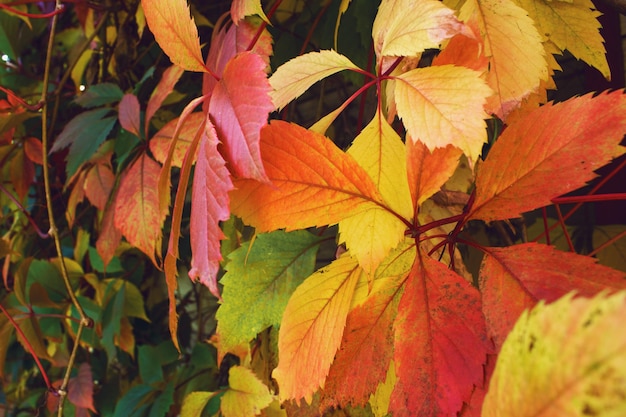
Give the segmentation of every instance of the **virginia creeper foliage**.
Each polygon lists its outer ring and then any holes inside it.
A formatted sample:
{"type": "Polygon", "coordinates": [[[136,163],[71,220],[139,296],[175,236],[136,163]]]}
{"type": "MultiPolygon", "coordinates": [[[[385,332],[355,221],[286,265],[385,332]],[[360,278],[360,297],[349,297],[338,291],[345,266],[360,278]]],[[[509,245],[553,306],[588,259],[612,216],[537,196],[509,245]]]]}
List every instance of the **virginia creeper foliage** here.
{"type": "MultiPolygon", "coordinates": [[[[62,166],[65,226],[77,240],[46,260],[17,255],[28,247],[14,225],[0,241],[5,287],[15,292],[4,300],[0,335],[15,334],[23,349],[59,368],[67,365],[68,349],[59,347],[64,337],[74,338],[79,349],[102,349],[110,367],[121,350],[137,361],[136,381],[105,415],[121,416],[127,411],[153,415],[295,416],[319,416],[339,410],[378,416],[446,416],[537,415],[525,398],[555,409],[623,411],[617,391],[623,392],[626,369],[623,359],[606,359],[610,352],[588,353],[584,337],[612,340],[615,351],[624,348],[616,316],[624,310],[625,273],[587,256],[521,237],[497,244],[472,233],[479,227],[507,227],[529,213],[546,207],[595,180],[597,170],[625,153],[626,95],[622,90],[587,93],[558,103],[547,101],[560,65],[556,58],[567,52],[610,78],[596,7],[588,0],[545,2],[541,0],[404,0],[315,2],[334,28],[333,48],[313,47],[285,57],[279,27],[307,10],[303,1],[232,0],[229,11],[210,23],[184,0],[140,0],[128,19],[152,37],[169,63],[146,92],[142,90],[152,71],[124,88],[112,82],[98,82],[73,101],[77,114],[56,132],[50,147],[16,129],[38,114],[8,88],[0,104],[9,116],[0,119],[2,174],[11,190],[1,190],[21,229],[31,223],[29,193],[46,153],[62,166]],[[181,341],[180,310],[181,273],[208,289],[216,311],[209,341],[216,350],[216,382],[209,387],[185,384],[204,372],[208,355],[181,341]],[[123,254],[136,249],[148,257],[150,270],[162,271],[163,307],[171,338],[157,347],[137,343],[133,330],[147,325],[145,282],[121,278],[123,254]],[[334,80],[359,83],[329,111],[319,112],[308,127],[292,119],[295,108],[321,84],[334,80]],[[341,26],[358,17],[359,35],[370,51],[365,64],[342,50],[341,26]],[[346,135],[333,127],[361,100],[357,128],[346,135]],[[191,358],[193,374],[179,373],[181,384],[164,376],[184,354],[191,358]],[[597,403],[588,398],[604,374],[615,389],[599,393],[597,403]],[[63,330],[51,330],[36,315],[63,316],[63,330]],[[561,360],[559,348],[566,345],[569,363],[557,369],[544,364],[561,360]],[[176,90],[184,77],[194,77],[193,94],[176,90]],[[94,230],[85,229],[84,206],[94,209],[94,230]],[[82,305],[95,319],[83,333],[82,305]],[[528,376],[509,393],[509,386],[524,371],[528,376]],[[581,381],[582,385],[563,394],[558,390],[581,381]],[[603,374],[585,375],[597,364],[603,374]]],[[[76,414],[94,412],[92,369],[85,359],[67,383],[76,414]]],[[[76,8],[86,35],[103,36],[93,25],[98,13],[76,8]]],[[[121,77],[122,54],[105,68],[121,77]]],[[[200,329],[196,343],[206,348],[207,333],[200,329]]],[[[67,74],[78,85],[85,76],[74,70],[67,74]]],[[[8,342],[0,345],[0,360],[7,356],[8,342]]],[[[74,63],[86,74],[88,61],[74,63]]],[[[49,394],[49,410],[58,405],[49,394]]]]}

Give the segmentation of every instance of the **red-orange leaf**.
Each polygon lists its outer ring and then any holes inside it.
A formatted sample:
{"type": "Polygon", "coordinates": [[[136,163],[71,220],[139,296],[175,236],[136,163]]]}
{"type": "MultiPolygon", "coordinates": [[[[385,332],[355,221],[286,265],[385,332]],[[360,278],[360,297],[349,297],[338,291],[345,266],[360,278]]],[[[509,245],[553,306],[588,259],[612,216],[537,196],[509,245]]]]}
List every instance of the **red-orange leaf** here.
{"type": "Polygon", "coordinates": [[[407,279],[398,310],[398,315],[394,324],[395,338],[394,358],[398,380],[391,397],[389,410],[394,416],[456,416],[464,401],[469,401],[473,386],[482,383],[483,375],[482,366],[491,347],[486,338],[486,330],[481,308],[480,293],[464,279],[435,260],[420,255],[407,279]]]}
{"type": "Polygon", "coordinates": [[[270,86],[264,71],[266,64],[260,56],[252,52],[242,52],[230,60],[226,65],[222,77],[213,91],[209,106],[209,112],[218,134],[224,146],[225,156],[235,174],[240,177],[268,181],[261,159],[259,140],[260,130],[262,126],[266,125],[268,114],[275,108],[269,96],[270,86]]]}
{"type": "Polygon", "coordinates": [[[229,173],[224,161],[217,149],[218,141],[214,127],[209,121],[199,143],[198,155],[193,182],[190,226],[192,258],[189,275],[192,280],[198,279],[209,288],[212,294],[219,298],[219,292],[217,284],[217,275],[219,268],[219,262],[222,258],[220,250],[220,240],[224,237],[218,222],[226,220],[230,217],[228,192],[233,188],[229,173]]]}
{"type": "Polygon", "coordinates": [[[263,160],[267,175],[273,184],[265,184],[252,180],[234,180],[235,189],[231,193],[231,211],[262,232],[284,228],[291,230],[321,225],[333,224],[373,204],[384,205],[382,198],[368,175],[351,156],[344,153],[327,138],[296,125],[280,121],[274,121],[261,131],[261,144],[263,160]]]}
{"type": "Polygon", "coordinates": [[[120,231],[115,227],[114,220],[115,210],[114,212],[115,205],[111,204],[104,212],[100,227],[99,234],[96,244],[96,248],[98,253],[102,259],[105,268],[115,255],[115,252],[121,241],[122,236],[120,231]]]}
{"type": "Polygon", "coordinates": [[[489,332],[498,347],[500,346],[523,310],[534,306],[539,299],[551,302],[573,290],[584,296],[592,296],[605,289],[626,289],[626,275],[622,272],[597,264],[595,259],[585,256],[559,251],[552,247],[540,244],[532,243],[503,248],[489,248],[481,268],[479,280],[483,299],[483,306],[489,332]]]}
{"type": "Polygon", "coordinates": [[[165,100],[174,89],[176,84],[184,72],[182,68],[176,65],[173,65],[164,71],[160,81],[151,95],[146,108],[144,130],[147,137],[149,124],[153,116],[165,100]]]}
{"type": "MultiPolygon", "coordinates": [[[[171,160],[171,166],[181,167],[184,158],[188,148],[200,126],[205,122],[206,116],[203,112],[193,112],[187,117],[180,128],[171,160]]],[[[158,162],[165,163],[180,117],[172,120],[160,129],[152,138],[149,143],[151,152],[158,162]]],[[[195,161],[195,155],[193,160],[195,161]]]]}
{"type": "Polygon", "coordinates": [[[133,94],[125,94],[119,104],[119,120],[122,127],[136,136],[140,138],[140,105],[137,97],[133,94]]]}
{"type": "Polygon", "coordinates": [[[479,166],[476,181],[476,197],[469,218],[490,221],[518,217],[521,213],[550,204],[551,199],[581,187],[596,176],[593,171],[623,153],[626,149],[618,145],[626,130],[626,96],[621,90],[593,97],[589,95],[575,98],[559,104],[548,104],[533,111],[518,119],[506,129],[492,148],[485,162],[479,166]]]}
{"type": "Polygon", "coordinates": [[[115,182],[115,176],[109,164],[105,163],[99,163],[92,166],[87,173],[84,182],[84,191],[86,196],[92,204],[100,210],[104,210],[108,201],[108,199],[115,182]]]}
{"type": "Polygon", "coordinates": [[[159,204],[157,192],[157,184],[160,171],[160,165],[144,153],[132,164],[121,179],[115,202],[115,225],[132,245],[140,249],[157,265],[155,253],[161,250],[162,226],[165,216],[159,212],[159,204]]]}
{"type": "Polygon", "coordinates": [[[142,0],[141,4],[148,24],[157,42],[173,63],[189,71],[206,72],[201,52],[197,28],[191,15],[186,0],[142,0]]]}

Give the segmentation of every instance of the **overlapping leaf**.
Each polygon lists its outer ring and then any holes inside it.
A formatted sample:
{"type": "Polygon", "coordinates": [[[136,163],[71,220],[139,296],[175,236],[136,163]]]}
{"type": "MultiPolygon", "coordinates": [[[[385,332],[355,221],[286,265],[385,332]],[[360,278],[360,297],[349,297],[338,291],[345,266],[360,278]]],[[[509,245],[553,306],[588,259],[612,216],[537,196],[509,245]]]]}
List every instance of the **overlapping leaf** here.
{"type": "Polygon", "coordinates": [[[190,228],[192,257],[189,275],[192,280],[197,279],[209,288],[211,293],[219,297],[216,277],[219,269],[219,262],[222,258],[220,248],[220,240],[224,237],[218,222],[226,220],[230,217],[228,193],[233,187],[229,172],[225,165],[225,162],[217,150],[218,140],[216,133],[209,121],[200,139],[192,189],[192,198],[190,228]]]}
{"type": "Polygon", "coordinates": [[[491,347],[486,337],[479,292],[461,277],[437,261],[419,254],[414,266],[407,279],[394,325],[394,359],[398,380],[391,396],[389,411],[395,416],[456,416],[464,401],[468,400],[474,386],[482,383],[483,373],[482,366],[491,347]]]}
{"type": "Polygon", "coordinates": [[[626,291],[610,296],[601,294],[591,299],[576,297],[570,294],[549,305],[541,304],[522,315],[502,347],[483,407],[483,417],[504,415],[526,417],[542,415],[577,416],[592,415],[622,415],[626,410],[626,405],[622,394],[626,389],[626,341],[623,322],[626,311],[626,291]]]}
{"type": "Polygon", "coordinates": [[[626,149],[617,145],[626,130],[626,120],[623,116],[626,111],[626,96],[621,90],[593,97],[589,95],[574,98],[562,103],[545,105],[517,120],[505,130],[491,150],[487,159],[479,167],[476,180],[476,198],[469,218],[490,221],[518,217],[521,213],[550,204],[551,199],[581,187],[596,176],[593,171],[623,153],[626,149]]]}
{"type": "Polygon", "coordinates": [[[156,112],[161,106],[165,100],[174,89],[174,87],[184,72],[182,68],[176,65],[173,65],[164,71],[162,76],[158,84],[152,93],[148,102],[145,114],[145,118],[144,131],[147,135],[150,121],[156,112]]]}
{"type": "Polygon", "coordinates": [[[605,289],[626,289],[626,275],[622,272],[597,264],[593,258],[560,251],[542,244],[525,244],[504,248],[489,248],[481,268],[479,281],[482,295],[484,312],[490,334],[499,347],[524,309],[531,308],[539,299],[551,302],[573,290],[584,296],[592,296],[605,289]]]}
{"type": "Polygon", "coordinates": [[[161,49],[165,52],[173,63],[188,71],[206,72],[200,46],[197,28],[192,17],[186,0],[142,0],[141,4],[149,27],[161,49]]]}
{"type": "Polygon", "coordinates": [[[165,216],[160,212],[157,191],[157,183],[160,171],[160,165],[144,153],[129,167],[122,179],[116,196],[115,209],[115,225],[132,245],[143,251],[153,262],[157,264],[155,254],[161,251],[162,226],[165,216]]]}
{"type": "Polygon", "coordinates": [[[119,114],[118,116],[121,126],[128,131],[138,137],[140,137],[140,105],[137,97],[133,94],[125,94],[119,104],[119,114]]]}
{"type": "Polygon", "coordinates": [[[273,397],[270,393],[267,386],[261,382],[251,370],[240,366],[232,366],[229,371],[229,387],[221,398],[221,403],[220,408],[224,417],[248,417],[257,415],[273,401],[273,397]]]}
{"type": "Polygon", "coordinates": [[[415,69],[396,77],[395,90],[395,98],[398,114],[402,119],[410,136],[415,140],[420,140],[431,150],[451,144],[461,149],[472,160],[476,160],[486,139],[485,120],[488,116],[483,109],[486,98],[493,93],[480,77],[480,73],[466,68],[446,65],[442,66],[415,69]],[[454,90],[454,94],[449,93],[454,90]]]}
{"type": "Polygon", "coordinates": [[[547,80],[548,72],[544,49],[541,43],[541,38],[534,24],[525,11],[510,0],[467,0],[460,10],[460,19],[466,22],[474,22],[478,28],[483,42],[484,55],[488,58],[490,67],[487,79],[489,86],[495,91],[495,95],[488,102],[488,112],[493,113],[504,119],[508,113],[520,103],[522,99],[538,87],[542,80],[547,80]]]}
{"type": "Polygon", "coordinates": [[[260,232],[271,231],[281,228],[291,230],[320,225],[334,224],[351,215],[375,205],[386,205],[369,176],[351,157],[340,150],[327,138],[296,125],[279,121],[274,121],[261,130],[261,145],[263,161],[267,175],[273,184],[266,184],[251,180],[234,180],[235,189],[231,193],[231,211],[260,232]]]}
{"type": "Polygon", "coordinates": [[[295,291],[286,307],[280,329],[278,345],[280,354],[278,367],[272,373],[280,387],[280,396],[282,400],[291,399],[299,400],[305,398],[310,402],[313,392],[323,385],[336,352],[340,345],[356,284],[362,272],[354,258],[345,255],[328,266],[319,270],[304,281],[295,291]]]}
{"type": "Polygon", "coordinates": [[[220,281],[224,286],[222,303],[216,314],[218,325],[217,329],[222,347],[227,350],[253,339],[256,335],[269,326],[279,326],[284,310],[291,295],[298,285],[313,272],[317,249],[321,238],[303,230],[291,233],[277,231],[270,234],[260,234],[255,240],[253,245],[246,243],[230,255],[226,268],[227,272],[220,281]]]}
{"type": "MultiPolygon", "coordinates": [[[[189,115],[179,129],[174,151],[170,161],[171,166],[181,167],[186,153],[198,129],[205,123],[206,115],[201,112],[194,112],[189,115]]],[[[150,149],[155,159],[161,163],[165,163],[169,150],[171,144],[179,122],[180,118],[175,118],[162,127],[151,139],[149,143],[150,149]]],[[[194,156],[194,162],[196,157],[194,156]]]]}
{"type": "Polygon", "coordinates": [[[237,23],[246,16],[253,15],[255,14],[262,18],[265,21],[269,23],[269,20],[265,14],[262,8],[260,0],[233,0],[230,12],[233,22],[237,23]]]}

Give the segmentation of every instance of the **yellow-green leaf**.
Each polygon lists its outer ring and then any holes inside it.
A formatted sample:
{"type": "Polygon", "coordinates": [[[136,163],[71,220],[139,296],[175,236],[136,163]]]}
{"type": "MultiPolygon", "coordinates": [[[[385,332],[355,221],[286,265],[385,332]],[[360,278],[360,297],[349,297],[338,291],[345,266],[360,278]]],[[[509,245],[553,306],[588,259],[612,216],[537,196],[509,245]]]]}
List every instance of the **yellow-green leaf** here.
{"type": "Polygon", "coordinates": [[[221,398],[221,411],[224,417],[251,417],[257,415],[273,401],[273,397],[269,392],[268,387],[259,380],[250,369],[245,368],[241,366],[232,366],[229,371],[229,387],[221,398]]]}
{"type": "Polygon", "coordinates": [[[205,392],[199,391],[197,392],[192,392],[185,397],[183,401],[182,406],[180,413],[180,417],[196,417],[201,415],[208,402],[216,393],[212,392],[205,392]]]}
{"type": "Polygon", "coordinates": [[[503,345],[484,401],[482,417],[501,416],[561,416],[565,417],[602,416],[626,416],[626,334],[623,323],[626,312],[626,292],[622,291],[611,296],[602,293],[593,298],[574,298],[572,292],[548,306],[541,302],[531,312],[525,311],[519,319],[503,345]]]}
{"type": "Polygon", "coordinates": [[[451,144],[461,149],[472,160],[476,160],[482,149],[483,144],[487,139],[484,119],[488,117],[483,109],[486,99],[492,92],[481,78],[478,72],[465,68],[448,65],[434,67],[417,68],[396,77],[395,96],[398,114],[403,120],[409,134],[413,140],[420,140],[432,151],[438,147],[444,147],[451,144]]]}

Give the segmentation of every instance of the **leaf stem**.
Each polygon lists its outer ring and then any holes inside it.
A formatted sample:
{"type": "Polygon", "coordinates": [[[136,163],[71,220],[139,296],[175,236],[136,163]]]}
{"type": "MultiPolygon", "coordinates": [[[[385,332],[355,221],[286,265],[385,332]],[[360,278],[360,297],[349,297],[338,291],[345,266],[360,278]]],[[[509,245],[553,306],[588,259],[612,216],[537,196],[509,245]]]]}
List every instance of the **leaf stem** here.
{"type": "Polygon", "coordinates": [[[11,7],[6,4],[0,3],[0,9],[4,9],[11,13],[21,16],[31,18],[39,18],[44,19],[51,18],[65,11],[65,7],[61,5],[61,8],[56,8],[53,12],[40,14],[27,13],[11,7]]]}
{"type": "Polygon", "coordinates": [[[28,212],[24,206],[0,183],[0,191],[6,195],[18,208],[26,217],[40,238],[46,239],[50,236],[48,234],[43,232],[37,225],[28,212]]]}

